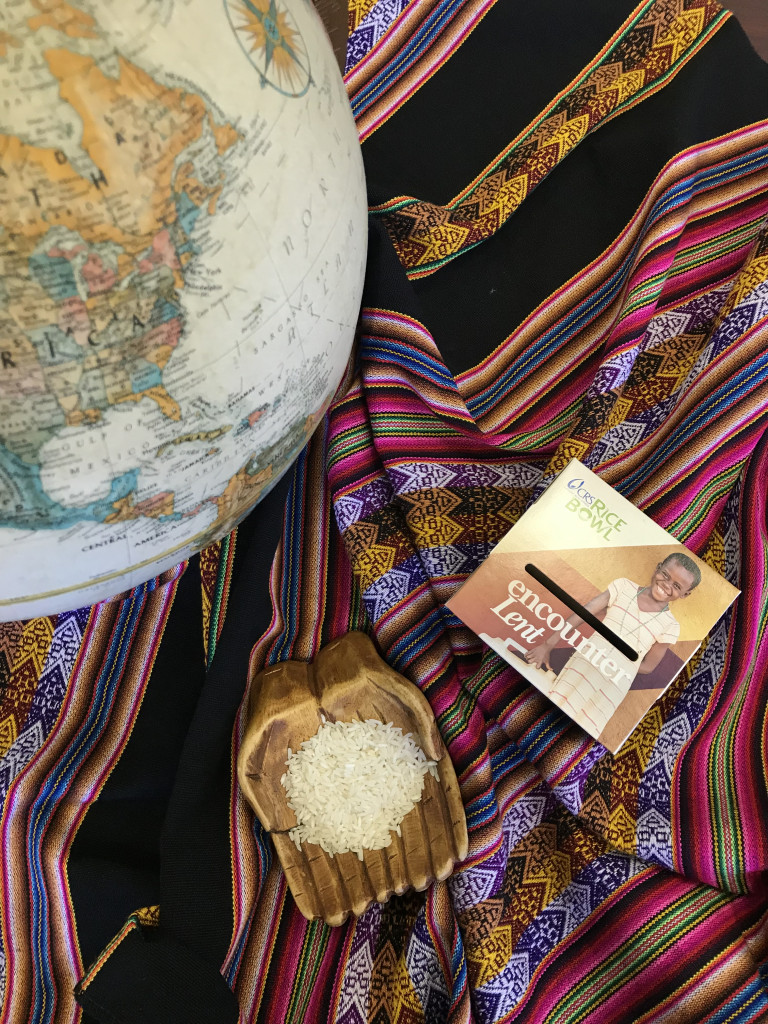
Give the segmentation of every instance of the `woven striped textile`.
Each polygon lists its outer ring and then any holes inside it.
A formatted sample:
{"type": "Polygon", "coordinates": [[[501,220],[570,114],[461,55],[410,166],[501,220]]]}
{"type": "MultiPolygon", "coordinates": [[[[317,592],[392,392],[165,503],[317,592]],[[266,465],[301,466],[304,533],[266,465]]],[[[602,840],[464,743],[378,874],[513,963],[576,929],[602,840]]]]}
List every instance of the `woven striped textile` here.
{"type": "MultiPolygon", "coordinates": [[[[544,219],[560,188],[576,188],[599,147],[616,147],[620,127],[660,110],[685,121],[681,98],[694,97],[705,76],[721,73],[726,44],[738,47],[729,13],[712,0],[652,0],[622,4],[604,37],[550,91],[500,143],[494,136],[462,183],[373,196],[371,264],[357,350],[336,399],[293,469],[280,542],[269,575],[252,583],[271,603],[272,620],[250,654],[250,673],[288,658],[310,661],[326,642],[352,629],[369,632],[387,662],[423,689],[433,708],[459,778],[470,838],[468,858],[449,881],[396,898],[337,929],[305,920],[296,910],[268,839],[237,790],[234,768],[247,714],[245,699],[220,757],[230,783],[219,821],[229,863],[223,902],[204,880],[185,889],[201,923],[226,920],[214,966],[238,998],[241,1022],[258,1024],[733,1024],[768,1021],[768,771],[766,765],[768,653],[768,86],[760,116],[701,117],[700,137],[671,150],[643,181],[630,210],[569,268],[500,333],[480,321],[463,368],[453,368],[429,302],[464,282],[461,306],[513,235],[544,219]],[[615,756],[593,741],[446,610],[445,602],[574,455],[741,589],[741,597],[615,756]]],[[[251,611],[232,597],[245,550],[243,527],[196,559],[98,607],[0,627],[0,1024],[76,1024],[84,1018],[74,993],[92,993],[125,942],[163,930],[164,907],[124,907],[125,923],[94,960],[82,955],[87,909],[71,884],[73,844],[129,754],[182,589],[196,575],[202,665],[212,668],[232,629],[251,611]]],[[[507,0],[357,0],[351,3],[347,82],[372,182],[395,135],[421,123],[413,112],[436,108],[482,33],[492,33],[507,0]]],[[[543,275],[562,239],[541,238],[543,275]]]]}
{"type": "MultiPolygon", "coordinates": [[[[284,657],[311,658],[322,643],[349,628],[368,628],[388,661],[427,693],[459,774],[470,833],[468,862],[450,882],[371,910],[354,926],[319,933],[298,916],[276,866],[265,878],[237,987],[246,1019],[365,1021],[767,1021],[768,995],[764,986],[766,833],[764,652],[765,534],[746,525],[745,514],[764,522],[766,445],[768,126],[763,121],[679,153],[661,168],[631,221],[605,252],[547,298],[483,363],[455,378],[422,321],[389,307],[365,309],[357,372],[298,468],[276,574],[274,627],[254,653],[256,667],[284,657]],[[446,600],[561,468],[576,455],[744,590],[736,610],[719,623],[696,658],[615,757],[593,742],[445,611],[446,600]],[[323,579],[321,606],[314,603],[316,577],[323,579]],[[339,532],[352,574],[339,554],[339,532]]],[[[364,139],[374,129],[371,108],[385,118],[438,71],[459,32],[416,54],[419,32],[437,34],[438,15],[457,23],[462,9],[414,3],[347,76],[364,139]],[[399,27],[411,41],[414,65],[397,36],[399,27]]],[[[649,45],[668,47],[660,73],[695,55],[727,15],[716,5],[642,4],[610,43],[615,50],[641,25],[655,24],[649,45]],[[686,26],[696,28],[676,49],[669,41],[686,26]]],[[[438,246],[452,209],[396,198],[377,207],[405,270],[424,266],[430,237],[438,246]]],[[[486,208],[501,207],[513,172],[496,161],[459,198],[469,202],[478,187],[487,187],[486,208]]],[[[613,96],[604,99],[596,129],[614,115],[619,73],[613,66],[613,96]]],[[[612,58],[608,46],[587,72],[597,75],[612,58]]],[[[447,251],[443,260],[462,257],[478,236],[447,251]]],[[[544,170],[552,174],[569,149],[563,145],[544,170]]],[[[651,50],[632,56],[653,63],[651,50]]],[[[488,235],[505,222],[496,214],[488,235]]]]}

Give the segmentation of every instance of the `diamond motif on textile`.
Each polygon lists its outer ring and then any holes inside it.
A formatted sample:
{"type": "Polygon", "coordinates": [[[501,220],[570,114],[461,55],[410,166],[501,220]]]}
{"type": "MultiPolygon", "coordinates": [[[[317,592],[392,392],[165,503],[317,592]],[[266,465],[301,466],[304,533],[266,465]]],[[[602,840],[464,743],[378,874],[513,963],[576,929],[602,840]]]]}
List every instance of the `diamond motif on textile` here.
{"type": "MultiPolygon", "coordinates": [[[[386,581],[391,575],[396,553],[396,549],[392,546],[385,544],[372,544],[368,547],[358,550],[355,554],[353,569],[355,575],[359,578],[361,589],[367,590],[381,581],[386,581]]],[[[397,585],[397,577],[393,577],[389,583],[382,583],[385,588],[397,585]]]]}
{"type": "Polygon", "coordinates": [[[592,911],[591,889],[588,885],[575,881],[570,883],[559,899],[567,908],[567,932],[571,931],[581,923],[592,911]]]}
{"type": "Polygon", "coordinates": [[[417,508],[408,513],[407,520],[419,547],[432,547],[449,546],[460,537],[464,530],[464,526],[447,515],[431,514],[420,508],[417,508]]]}
{"type": "Polygon", "coordinates": [[[459,921],[469,961],[474,960],[473,951],[482,944],[486,942],[499,926],[504,913],[505,903],[503,896],[488,899],[462,912],[459,916],[459,921]]]}
{"type": "Polygon", "coordinates": [[[355,496],[364,502],[365,507],[364,512],[365,516],[384,510],[393,500],[394,492],[392,484],[388,477],[382,476],[369,482],[355,491],[355,496]]]}
{"type": "MultiPolygon", "coordinates": [[[[367,925],[374,923],[370,920],[362,927],[360,919],[356,926],[356,931],[352,949],[344,973],[336,1020],[338,1024],[366,1024],[371,974],[374,959],[375,931],[368,931],[367,925]],[[364,940],[357,943],[358,932],[363,932],[364,940]]],[[[380,918],[380,906],[375,904],[377,911],[380,918]]]]}
{"type": "Polygon", "coordinates": [[[669,719],[663,726],[658,738],[649,762],[649,769],[658,761],[663,763],[667,772],[667,776],[670,781],[675,761],[683,745],[691,738],[691,725],[687,715],[679,714],[669,719]]]}
{"type": "Polygon", "coordinates": [[[433,1017],[433,1013],[428,1013],[428,1006],[433,1012],[436,1006],[447,1008],[450,1001],[437,953],[430,939],[424,918],[424,912],[422,908],[412,931],[406,953],[406,966],[415,992],[428,1017],[433,1017]]]}
{"type": "Polygon", "coordinates": [[[461,570],[467,560],[467,556],[454,546],[445,546],[425,548],[420,551],[420,556],[426,572],[429,577],[434,579],[456,574],[461,570]]]}
{"type": "MultiPolygon", "coordinates": [[[[571,920],[572,915],[566,909],[554,903],[548,907],[542,910],[536,919],[536,930],[530,937],[529,949],[537,961],[543,959],[549,951],[559,944],[562,940],[575,925],[571,920]]],[[[558,898],[557,903],[561,902],[558,898]]]]}
{"type": "MultiPolygon", "coordinates": [[[[459,913],[488,899],[498,891],[503,880],[506,861],[506,857],[499,863],[494,863],[491,867],[487,861],[479,866],[468,867],[454,876],[449,883],[452,896],[452,901],[455,911],[459,913]]],[[[497,854],[492,860],[497,861],[497,854]]]]}
{"type": "Polygon", "coordinates": [[[611,356],[600,365],[587,392],[588,395],[618,390],[628,379],[637,355],[637,348],[623,350],[611,356]]]}
{"type": "Polygon", "coordinates": [[[451,999],[449,994],[442,989],[437,987],[430,981],[426,995],[423,1004],[425,1024],[442,1024],[448,1019],[451,999]]]}
{"type": "Polygon", "coordinates": [[[53,725],[58,716],[71,674],[82,642],[84,625],[87,619],[77,613],[68,613],[59,617],[44,668],[34,692],[27,723],[42,720],[46,733],[53,725]]]}
{"type": "Polygon", "coordinates": [[[690,313],[680,310],[670,310],[653,317],[648,325],[642,345],[643,349],[651,349],[661,345],[678,336],[686,333],[692,318],[690,313]]]}
{"type": "Polygon", "coordinates": [[[569,883],[559,895],[553,899],[545,911],[537,915],[520,938],[517,949],[530,951],[532,970],[536,966],[608,897],[612,895],[617,887],[645,866],[638,859],[619,854],[605,854],[592,861],[579,875],[578,881],[569,883]]]}
{"type": "Polygon", "coordinates": [[[616,81],[623,72],[623,68],[621,62],[607,62],[597,68],[592,77],[593,84],[598,93],[610,88],[612,83],[616,81]]]}
{"type": "Polygon", "coordinates": [[[556,801],[543,785],[538,792],[530,793],[518,799],[507,809],[502,822],[502,841],[498,850],[489,858],[476,866],[470,867],[456,874],[449,883],[455,909],[462,912],[490,898],[500,891],[503,884],[511,849],[528,836],[556,808],[556,801]]]}
{"type": "Polygon", "coordinates": [[[348,40],[345,71],[350,71],[358,62],[364,58],[382,37],[391,25],[407,6],[410,0],[379,0],[371,10],[365,15],[356,29],[350,35],[348,40]]]}
{"type": "Polygon", "coordinates": [[[0,802],[4,799],[12,783],[40,749],[45,739],[45,732],[42,722],[38,720],[29,726],[17,737],[0,762],[0,802]]]}
{"type": "Polygon", "coordinates": [[[652,808],[665,815],[668,820],[670,804],[669,781],[667,768],[664,762],[660,760],[654,765],[646,769],[641,781],[638,793],[638,804],[639,812],[652,808]]]}
{"type": "Polygon", "coordinates": [[[510,852],[554,811],[556,804],[554,797],[547,792],[533,792],[522,797],[513,804],[505,815],[502,827],[508,838],[508,848],[510,852]]]}
{"type": "Polygon", "coordinates": [[[747,302],[730,311],[714,333],[713,338],[713,358],[720,354],[723,350],[735,342],[739,341],[742,337],[754,324],[757,311],[757,303],[747,302]]]}
{"type": "Polygon", "coordinates": [[[393,606],[408,595],[410,588],[411,574],[401,570],[392,569],[374,582],[364,593],[364,599],[369,615],[374,623],[393,606]]]}
{"type": "Polygon", "coordinates": [[[351,525],[362,517],[364,508],[364,504],[362,500],[351,496],[344,496],[334,501],[334,511],[339,530],[342,533],[351,525]]]}
{"type": "Polygon", "coordinates": [[[479,1018],[484,1021],[494,1021],[508,1013],[520,1000],[530,984],[530,960],[527,953],[518,953],[513,955],[503,970],[487,983],[474,991],[474,999],[479,1018]]]}
{"type": "Polygon", "coordinates": [[[495,466],[494,470],[498,475],[497,487],[516,488],[532,488],[542,480],[543,474],[542,469],[525,463],[511,463],[504,466],[495,466]]]}
{"type": "Polygon", "coordinates": [[[15,715],[9,714],[0,721],[0,757],[5,757],[13,744],[17,737],[17,727],[15,715]]]}
{"type": "Polygon", "coordinates": [[[563,781],[554,787],[552,791],[558,800],[574,815],[580,814],[584,799],[584,789],[592,770],[606,755],[606,749],[598,743],[593,743],[586,753],[568,774],[563,781]]]}
{"type": "Polygon", "coordinates": [[[714,343],[710,340],[697,355],[690,369],[680,385],[679,392],[679,397],[682,397],[699,378],[716,354],[714,343]]]}
{"type": "Polygon", "coordinates": [[[601,446],[601,462],[610,459],[617,455],[626,454],[627,450],[638,445],[648,430],[646,424],[624,421],[610,429],[602,439],[601,446]]]}
{"type": "Polygon", "coordinates": [[[639,855],[647,861],[672,869],[673,863],[670,823],[654,808],[641,815],[638,819],[636,829],[636,847],[639,855]]]}
{"type": "Polygon", "coordinates": [[[768,282],[762,282],[750,297],[754,303],[755,315],[755,323],[768,316],[768,282]]]}
{"type": "Polygon", "coordinates": [[[409,523],[419,521],[423,519],[444,516],[461,505],[461,498],[451,490],[431,487],[425,487],[416,492],[412,492],[404,495],[402,501],[410,507],[406,517],[409,523]]]}
{"type": "Polygon", "coordinates": [[[736,522],[731,521],[726,528],[723,537],[725,560],[725,578],[734,585],[738,586],[741,561],[741,546],[739,532],[736,522]]]}
{"type": "Polygon", "coordinates": [[[691,317],[688,327],[689,331],[709,332],[714,322],[722,310],[731,290],[730,283],[725,284],[687,302],[683,308],[691,317]]]}
{"type": "Polygon", "coordinates": [[[366,56],[376,42],[375,33],[375,28],[371,25],[364,25],[355,30],[354,34],[350,36],[347,43],[345,73],[349,71],[366,56]]]}
{"type": "Polygon", "coordinates": [[[388,471],[396,492],[400,494],[431,488],[440,488],[445,487],[452,482],[456,474],[456,470],[450,466],[432,463],[413,463],[409,464],[399,464],[388,471]]]}
{"type": "Polygon", "coordinates": [[[503,467],[497,467],[489,465],[475,464],[468,464],[455,467],[454,486],[469,486],[486,487],[497,486],[503,475],[503,467]]]}
{"type": "Polygon", "coordinates": [[[583,780],[569,780],[568,782],[562,783],[555,787],[557,797],[570,813],[574,815],[578,815],[583,803],[583,780]]]}
{"type": "Polygon", "coordinates": [[[361,1021],[365,1022],[367,1010],[372,967],[375,956],[375,950],[379,935],[382,913],[382,905],[374,902],[363,915],[357,919],[350,954],[350,960],[355,957],[356,967],[354,975],[349,977],[345,971],[340,995],[337,1021],[350,1008],[359,1008],[361,1021]]]}
{"type": "Polygon", "coordinates": [[[642,861],[635,857],[617,854],[603,856],[595,863],[596,875],[593,887],[593,900],[596,905],[611,896],[621,884],[646,867],[642,861]]]}

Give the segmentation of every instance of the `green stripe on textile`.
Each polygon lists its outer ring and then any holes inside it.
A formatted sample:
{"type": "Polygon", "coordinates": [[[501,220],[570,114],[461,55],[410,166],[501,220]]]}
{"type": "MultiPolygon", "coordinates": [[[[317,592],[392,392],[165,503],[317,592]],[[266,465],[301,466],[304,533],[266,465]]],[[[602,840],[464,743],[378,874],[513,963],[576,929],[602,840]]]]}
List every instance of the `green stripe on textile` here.
{"type": "Polygon", "coordinates": [[[286,1012],[285,1024],[300,1024],[305,1020],[309,1002],[331,933],[331,928],[320,919],[309,922],[305,934],[298,965],[294,978],[294,983],[289,1005],[286,1012]]]}
{"type": "MultiPolygon", "coordinates": [[[[731,707],[728,715],[718,730],[711,748],[708,763],[711,835],[714,846],[714,863],[719,885],[736,893],[748,893],[749,887],[745,872],[744,842],[734,782],[739,765],[735,756],[736,736],[743,708],[753,681],[754,667],[763,642],[768,622],[768,594],[763,599],[757,635],[751,638],[754,646],[749,668],[743,677],[737,700],[731,707]],[[726,841],[732,836],[737,837],[735,842],[726,841]],[[727,819],[729,826],[728,830],[722,826],[727,819]],[[727,766],[725,771],[718,770],[721,765],[727,766]],[[738,864],[741,870],[735,870],[738,864]]],[[[763,563],[759,578],[768,576],[768,554],[764,548],[763,563]]],[[[765,764],[765,739],[762,737],[759,763],[765,764]]]]}
{"type": "Polygon", "coordinates": [[[435,421],[433,413],[422,417],[413,415],[405,416],[399,413],[376,412],[371,414],[371,423],[382,432],[383,436],[388,436],[388,426],[393,437],[411,434],[415,436],[454,436],[454,429],[451,424],[435,421]]]}
{"type": "Polygon", "coordinates": [[[730,703],[727,714],[717,731],[710,749],[708,763],[710,818],[711,823],[714,862],[718,883],[722,888],[733,893],[746,894],[749,888],[744,873],[744,853],[743,834],[737,804],[738,799],[735,782],[735,773],[738,767],[735,758],[735,741],[742,710],[745,702],[748,685],[746,679],[742,684],[737,700],[730,703]],[[737,865],[743,869],[737,871],[737,865]]]}
{"type": "Polygon", "coordinates": [[[643,306],[656,302],[664,286],[669,280],[731,253],[749,244],[754,238],[755,231],[761,222],[760,217],[755,219],[728,232],[707,240],[676,253],[672,265],[652,277],[646,278],[631,291],[622,316],[628,316],[643,306]]]}
{"type": "Polygon", "coordinates": [[[216,587],[210,613],[207,664],[211,665],[214,656],[223,618],[226,613],[226,607],[229,594],[229,589],[231,562],[236,536],[236,529],[221,541],[216,587]]]}
{"type": "Polygon", "coordinates": [[[716,502],[729,493],[736,482],[742,470],[746,460],[741,460],[732,466],[727,468],[708,482],[701,490],[697,496],[697,500],[684,510],[666,529],[682,542],[693,533],[703,520],[716,502]]]}
{"type": "Polygon", "coordinates": [[[476,699],[465,691],[461,691],[457,697],[448,708],[436,718],[442,736],[446,743],[450,743],[455,737],[459,735],[467,728],[476,704],[476,699]]]}
{"type": "Polygon", "coordinates": [[[708,888],[698,887],[671,904],[663,911],[650,918],[646,923],[598,966],[594,968],[553,1007],[541,1024],[579,1024],[598,1010],[600,1006],[623,986],[646,970],[652,968],[654,963],[689,931],[701,927],[705,918],[711,916],[731,901],[731,896],[708,888]]]}
{"type": "Polygon", "coordinates": [[[577,400],[573,401],[555,416],[549,419],[533,430],[516,432],[513,438],[505,439],[500,448],[505,451],[528,451],[532,448],[557,443],[568,437],[569,433],[573,426],[574,421],[583,403],[583,399],[581,395],[577,400]]]}

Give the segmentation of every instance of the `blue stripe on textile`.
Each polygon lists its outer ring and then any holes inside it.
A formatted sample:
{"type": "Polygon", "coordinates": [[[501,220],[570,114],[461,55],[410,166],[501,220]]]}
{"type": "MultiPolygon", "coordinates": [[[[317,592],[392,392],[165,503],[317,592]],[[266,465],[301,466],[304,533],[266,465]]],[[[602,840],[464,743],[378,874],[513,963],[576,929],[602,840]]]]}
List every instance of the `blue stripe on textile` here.
{"type": "Polygon", "coordinates": [[[503,778],[526,760],[516,743],[510,741],[501,748],[490,755],[491,766],[494,785],[498,785],[503,779],[503,778]]]}
{"type": "Polygon", "coordinates": [[[280,607],[284,622],[284,627],[280,635],[273,644],[267,659],[267,664],[274,665],[290,657],[290,647],[292,639],[296,634],[298,626],[302,542],[304,521],[304,506],[303,501],[307,472],[307,459],[308,447],[305,447],[299,455],[292,471],[292,478],[286,503],[286,516],[283,537],[283,565],[280,607]]]}
{"type": "Polygon", "coordinates": [[[546,713],[521,737],[516,740],[521,751],[530,762],[542,756],[551,745],[564,735],[573,722],[562,712],[553,708],[546,713]]]}
{"type": "Polygon", "coordinates": [[[384,65],[380,70],[351,100],[353,113],[356,119],[378,99],[416,63],[429,48],[434,40],[465,4],[468,0],[443,0],[423,23],[393,60],[384,65]]]}
{"type": "Polygon", "coordinates": [[[451,997],[452,1003],[451,1009],[458,1004],[467,988],[468,982],[467,968],[465,951],[462,937],[458,927],[455,927],[451,961],[452,985],[451,997]]]}
{"type": "Polygon", "coordinates": [[[230,988],[234,989],[241,964],[250,933],[250,920],[247,925],[243,930],[239,940],[235,947],[229,964],[223,975],[230,988]]]}
{"type": "MultiPolygon", "coordinates": [[[[254,814],[252,831],[254,842],[254,847],[257,857],[257,874],[256,895],[254,899],[254,906],[261,892],[264,880],[272,863],[271,845],[266,832],[254,814]]],[[[250,929],[253,917],[249,918],[233,951],[224,976],[230,988],[234,988],[250,934],[250,929]]]]}
{"type": "Polygon", "coordinates": [[[393,668],[402,673],[406,668],[438,639],[443,636],[444,625],[440,607],[436,607],[418,623],[416,627],[401,638],[389,649],[387,659],[393,668]]]}
{"type": "Polygon", "coordinates": [[[386,363],[398,366],[409,372],[425,378],[458,394],[454,379],[441,362],[424,351],[405,346],[401,343],[391,339],[365,335],[361,338],[360,347],[361,360],[368,358],[380,363],[386,363]]]}
{"type": "Polygon", "coordinates": [[[476,828],[494,819],[499,814],[495,790],[491,788],[465,805],[465,812],[468,829],[476,828]]]}
{"type": "Polygon", "coordinates": [[[706,1018],[707,1024],[747,1024],[763,1019],[765,1012],[768,1007],[768,997],[764,983],[759,975],[713,1015],[706,1018]]]}
{"type": "Polygon", "coordinates": [[[157,587],[158,577],[133,590],[130,597],[123,601],[103,667],[94,686],[94,694],[87,716],[63,755],[57,761],[30,810],[29,819],[31,823],[27,843],[27,855],[30,878],[31,929],[32,963],[33,967],[31,1020],[38,1024],[48,1024],[53,1018],[56,1001],[56,987],[49,943],[50,925],[49,902],[45,884],[41,850],[45,835],[52,818],[74,779],[100,738],[110,716],[114,700],[132,645],[132,639],[148,594],[157,587]]]}
{"type": "Polygon", "coordinates": [[[768,145],[764,145],[737,157],[726,160],[710,168],[704,168],[682,179],[660,196],[652,208],[650,215],[655,221],[694,196],[735,179],[768,166],[768,145]]]}

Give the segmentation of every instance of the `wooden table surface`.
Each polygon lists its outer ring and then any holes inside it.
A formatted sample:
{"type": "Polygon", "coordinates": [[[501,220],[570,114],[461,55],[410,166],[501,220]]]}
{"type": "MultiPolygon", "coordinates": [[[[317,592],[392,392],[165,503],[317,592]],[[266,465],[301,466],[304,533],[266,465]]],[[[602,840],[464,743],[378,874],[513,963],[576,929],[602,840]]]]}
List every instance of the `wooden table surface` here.
{"type": "Polygon", "coordinates": [[[752,42],[753,46],[764,59],[768,60],[768,0],[731,0],[725,5],[735,13],[752,42]]]}

